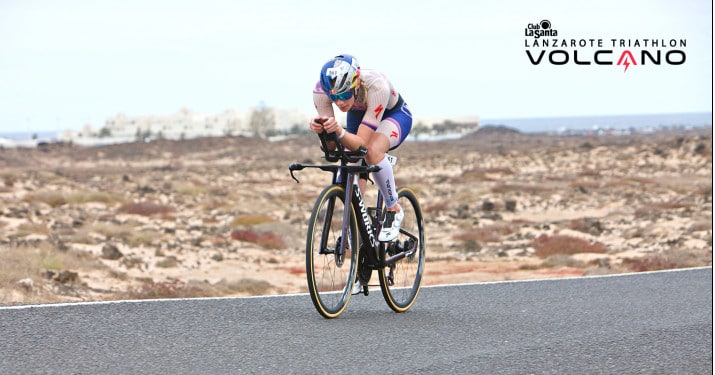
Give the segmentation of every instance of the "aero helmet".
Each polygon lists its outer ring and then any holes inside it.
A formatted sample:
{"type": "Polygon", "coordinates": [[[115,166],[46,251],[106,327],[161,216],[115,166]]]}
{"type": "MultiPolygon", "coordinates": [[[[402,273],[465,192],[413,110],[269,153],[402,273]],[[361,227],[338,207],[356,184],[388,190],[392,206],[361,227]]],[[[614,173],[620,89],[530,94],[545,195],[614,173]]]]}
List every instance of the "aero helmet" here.
{"type": "Polygon", "coordinates": [[[356,58],[347,54],[343,54],[335,57],[323,65],[320,76],[320,82],[323,90],[326,94],[333,95],[341,94],[347,92],[357,86],[360,73],[360,67],[356,58]]]}

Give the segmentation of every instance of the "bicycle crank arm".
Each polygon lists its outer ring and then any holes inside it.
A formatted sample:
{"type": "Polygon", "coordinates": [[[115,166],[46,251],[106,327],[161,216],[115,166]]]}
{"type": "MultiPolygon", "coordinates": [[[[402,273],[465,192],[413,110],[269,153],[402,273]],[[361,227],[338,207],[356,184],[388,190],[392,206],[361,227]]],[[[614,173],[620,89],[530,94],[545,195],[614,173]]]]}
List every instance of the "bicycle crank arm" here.
{"type": "Polygon", "coordinates": [[[410,237],[403,245],[397,245],[398,249],[402,248],[402,250],[396,254],[384,260],[384,266],[391,266],[398,261],[412,255],[416,252],[418,245],[418,239],[406,231],[402,230],[400,231],[410,237]],[[405,249],[401,247],[409,242],[409,247],[405,249]]]}
{"type": "Polygon", "coordinates": [[[385,266],[390,266],[394,265],[397,261],[401,260],[408,256],[413,254],[414,252],[414,248],[413,250],[399,253],[395,255],[390,257],[384,261],[385,266]]]}

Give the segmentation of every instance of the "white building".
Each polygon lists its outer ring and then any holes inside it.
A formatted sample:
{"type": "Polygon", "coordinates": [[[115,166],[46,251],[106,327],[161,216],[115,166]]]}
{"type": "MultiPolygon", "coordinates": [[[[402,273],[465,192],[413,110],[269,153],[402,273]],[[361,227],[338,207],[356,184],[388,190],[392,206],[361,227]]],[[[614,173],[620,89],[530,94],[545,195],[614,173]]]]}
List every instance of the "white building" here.
{"type": "MultiPolygon", "coordinates": [[[[308,130],[308,123],[315,114],[307,114],[295,109],[291,110],[285,110],[266,107],[253,107],[244,112],[230,109],[218,114],[209,115],[193,112],[186,108],[180,109],[177,113],[161,116],[152,115],[148,116],[135,116],[131,117],[121,113],[106,120],[105,125],[102,130],[95,130],[87,126],[82,131],[76,132],[66,132],[60,135],[60,141],[71,141],[79,144],[92,145],[113,143],[130,142],[137,140],[167,139],[174,140],[232,135],[237,136],[253,136],[256,130],[251,128],[251,118],[254,112],[264,109],[271,112],[273,119],[273,124],[264,125],[272,128],[260,130],[263,134],[289,132],[297,128],[308,130]]],[[[463,118],[433,118],[415,119],[413,126],[416,136],[424,136],[424,129],[417,129],[422,127],[432,130],[433,126],[448,120],[458,123],[478,124],[478,117],[465,117],[463,118]]],[[[346,115],[337,110],[335,111],[338,122],[345,124],[346,115]]]]}
{"type": "MultiPolygon", "coordinates": [[[[62,134],[61,140],[83,143],[92,143],[89,138],[96,140],[106,131],[109,138],[116,142],[133,141],[139,139],[154,139],[161,138],[174,140],[216,136],[237,135],[251,136],[255,132],[251,128],[251,116],[258,108],[254,107],[245,112],[241,112],[231,109],[218,114],[209,115],[193,112],[186,108],[180,109],[177,113],[161,116],[128,116],[122,113],[107,119],[103,131],[89,131],[85,128],[82,132],[62,134]]],[[[307,130],[310,115],[302,113],[297,110],[282,110],[270,108],[265,109],[271,111],[274,119],[273,131],[286,131],[296,126],[304,126],[307,130]]]]}

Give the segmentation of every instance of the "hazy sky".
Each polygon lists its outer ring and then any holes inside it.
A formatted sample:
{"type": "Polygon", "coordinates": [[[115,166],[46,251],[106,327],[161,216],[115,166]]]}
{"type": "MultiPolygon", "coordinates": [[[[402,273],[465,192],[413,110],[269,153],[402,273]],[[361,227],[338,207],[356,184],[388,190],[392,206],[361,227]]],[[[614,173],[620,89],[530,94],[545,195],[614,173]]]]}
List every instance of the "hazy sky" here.
{"type": "MultiPolygon", "coordinates": [[[[100,0],[0,0],[0,132],[77,130],[87,123],[101,129],[106,119],[122,112],[129,116],[171,114],[184,107],[200,113],[216,114],[228,109],[243,111],[262,102],[267,106],[313,112],[311,91],[324,61],[338,53],[351,53],[360,60],[362,67],[384,71],[410,104],[415,117],[478,116],[485,118],[518,118],[712,111],[712,4],[710,0],[604,0],[588,2],[550,0],[528,1],[364,1],[258,0],[254,1],[100,0]],[[685,64],[668,65],[663,56],[661,65],[631,65],[626,72],[616,61],[624,48],[613,48],[611,39],[646,39],[687,40],[687,47],[661,48],[664,54],[673,48],[684,51],[685,64]],[[604,47],[526,48],[526,25],[548,19],[560,39],[603,39],[604,47]],[[580,61],[593,61],[597,49],[612,50],[610,66],[573,64],[575,49],[580,61]],[[553,50],[566,50],[570,59],[567,65],[553,65],[547,58],[553,50]],[[527,48],[536,57],[541,49],[547,52],[539,65],[534,66],[526,55],[527,48]]],[[[559,51],[552,59],[562,61],[565,55],[559,51]]],[[[683,56],[675,54],[670,57],[675,62],[683,56]]],[[[639,60],[638,48],[630,48],[639,60]]]]}

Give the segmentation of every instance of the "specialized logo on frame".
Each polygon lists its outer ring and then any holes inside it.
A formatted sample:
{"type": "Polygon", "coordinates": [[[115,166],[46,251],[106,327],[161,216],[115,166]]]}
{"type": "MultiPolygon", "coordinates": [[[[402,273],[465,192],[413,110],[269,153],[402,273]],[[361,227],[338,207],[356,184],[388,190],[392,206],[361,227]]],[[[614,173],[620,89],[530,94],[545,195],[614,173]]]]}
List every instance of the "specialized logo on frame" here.
{"type": "Polygon", "coordinates": [[[678,38],[644,39],[604,38],[564,38],[549,20],[545,19],[538,22],[528,23],[524,31],[524,41],[525,51],[528,61],[533,65],[552,65],[559,66],[568,65],[589,66],[593,65],[622,67],[623,74],[632,69],[651,67],[684,65],[687,59],[686,54],[687,40],[678,38]]]}

